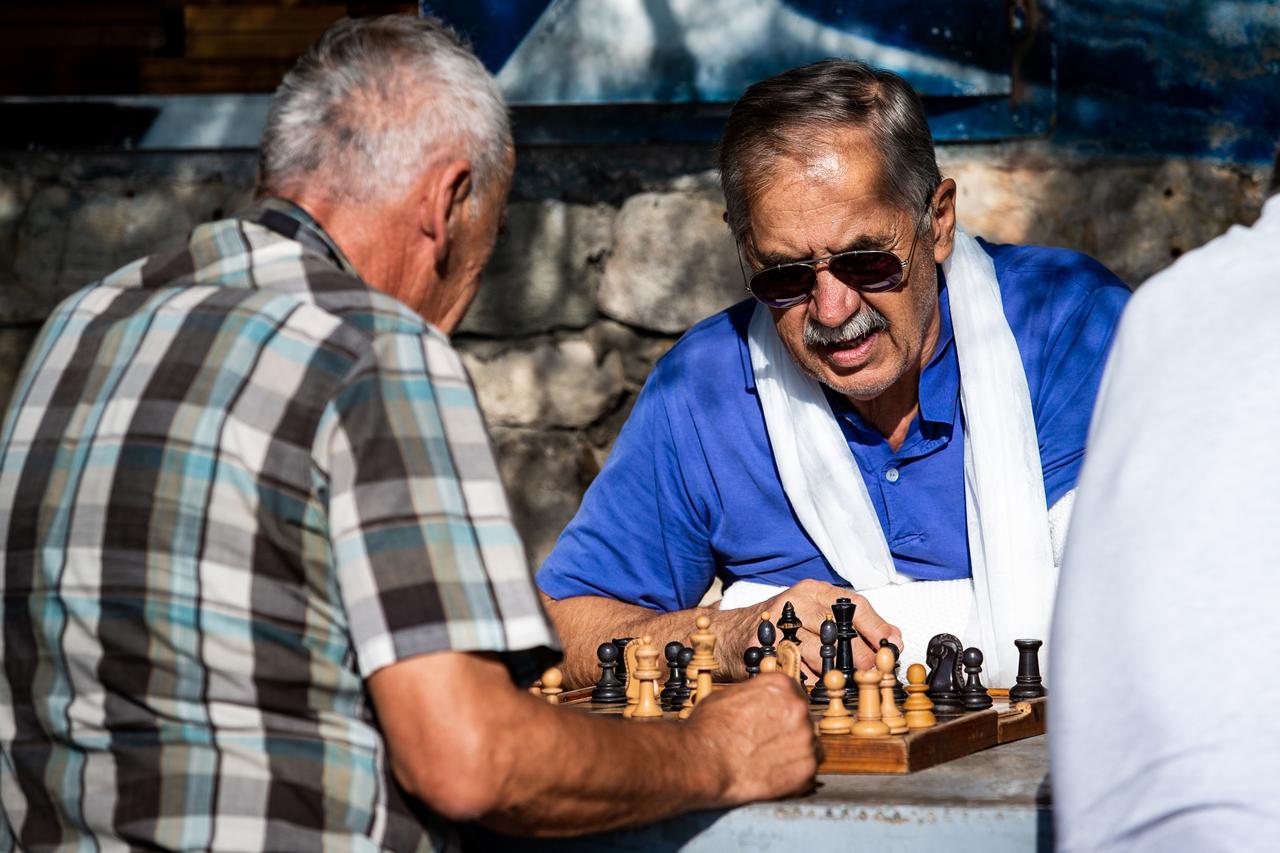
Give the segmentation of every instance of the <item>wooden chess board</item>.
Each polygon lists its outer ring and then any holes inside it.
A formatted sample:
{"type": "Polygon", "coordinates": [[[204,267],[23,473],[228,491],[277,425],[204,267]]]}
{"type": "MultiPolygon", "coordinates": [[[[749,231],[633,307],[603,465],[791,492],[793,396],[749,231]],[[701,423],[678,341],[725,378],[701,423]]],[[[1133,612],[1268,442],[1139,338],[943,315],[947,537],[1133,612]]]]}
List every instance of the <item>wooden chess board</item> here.
{"type": "MultiPolygon", "coordinates": [[[[864,738],[847,735],[821,735],[825,756],[818,772],[822,774],[904,774],[918,771],[1005,743],[1044,734],[1047,705],[1046,697],[1011,704],[1006,690],[990,690],[994,703],[992,708],[955,717],[940,718],[935,726],[898,735],[864,738]]],[[[591,701],[591,687],[565,692],[560,698],[560,704],[603,715],[621,715],[624,705],[599,705],[591,701]]],[[[628,720],[629,724],[641,725],[677,721],[677,714],[668,712],[660,718],[628,720]]],[[[815,723],[821,718],[822,707],[811,707],[811,716],[815,723]]]]}

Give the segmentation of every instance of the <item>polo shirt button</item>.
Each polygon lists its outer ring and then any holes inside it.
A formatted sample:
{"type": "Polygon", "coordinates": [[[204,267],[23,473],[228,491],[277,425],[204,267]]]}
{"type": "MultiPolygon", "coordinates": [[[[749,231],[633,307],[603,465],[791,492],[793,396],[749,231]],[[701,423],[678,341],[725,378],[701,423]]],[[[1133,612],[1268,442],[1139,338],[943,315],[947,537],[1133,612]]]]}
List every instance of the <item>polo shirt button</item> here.
{"type": "Polygon", "coordinates": [[[895,483],[899,480],[900,473],[897,468],[889,468],[885,473],[885,479],[890,483],[895,483]]]}

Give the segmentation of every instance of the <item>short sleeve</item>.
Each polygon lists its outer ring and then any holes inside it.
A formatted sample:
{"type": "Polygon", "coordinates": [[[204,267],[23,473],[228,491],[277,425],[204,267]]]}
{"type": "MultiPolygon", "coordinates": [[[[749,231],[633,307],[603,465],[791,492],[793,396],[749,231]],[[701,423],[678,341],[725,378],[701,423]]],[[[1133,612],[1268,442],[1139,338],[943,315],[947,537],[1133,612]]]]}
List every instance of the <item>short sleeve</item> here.
{"type": "Polygon", "coordinates": [[[700,500],[707,463],[694,457],[698,451],[697,440],[680,440],[695,433],[688,408],[670,405],[666,397],[670,380],[660,363],[645,385],[605,465],[585,495],[579,510],[536,575],[539,587],[555,600],[578,596],[604,596],[667,612],[696,606],[711,584],[717,571],[709,536],[705,502],[700,500]]]}
{"type": "Polygon", "coordinates": [[[540,603],[498,473],[489,438],[464,368],[444,337],[429,329],[425,334],[393,333],[379,335],[350,371],[325,411],[314,448],[320,477],[327,475],[329,531],[336,574],[360,670],[366,678],[382,667],[419,654],[441,651],[499,652],[518,683],[528,683],[558,657],[559,642],[540,603]]]}
{"type": "Polygon", "coordinates": [[[1091,415],[1121,313],[1130,296],[1129,288],[1102,266],[1082,255],[1075,255],[1082,262],[1045,272],[1058,278],[1053,288],[1052,320],[1041,351],[1037,388],[1033,389],[1033,403],[1047,502],[1051,506],[1075,486],[1080,473],[1091,415]]]}

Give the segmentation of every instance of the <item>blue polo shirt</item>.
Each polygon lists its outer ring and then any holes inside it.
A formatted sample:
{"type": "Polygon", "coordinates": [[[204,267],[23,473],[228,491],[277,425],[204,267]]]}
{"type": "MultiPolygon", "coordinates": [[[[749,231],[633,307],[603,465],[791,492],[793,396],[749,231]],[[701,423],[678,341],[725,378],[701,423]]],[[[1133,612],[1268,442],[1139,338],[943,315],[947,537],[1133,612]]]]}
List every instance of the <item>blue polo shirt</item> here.
{"type": "MultiPolygon", "coordinates": [[[[537,575],[539,587],[554,599],[583,595],[605,596],[661,610],[685,609],[697,605],[718,573],[727,583],[742,578],[786,587],[808,577],[846,586],[802,529],[784,493],[768,439],[750,362],[746,336],[755,303],[747,300],[694,326],[654,368],[600,475],[537,575]]],[[[1050,505],[1074,486],[1080,469],[1089,421],[1111,340],[1130,290],[1090,257],[1066,250],[982,243],[994,262],[1005,312],[1022,357],[1034,412],[1047,499],[1050,505]]],[[[920,411],[900,449],[892,451],[883,436],[862,421],[846,398],[829,392],[827,398],[860,468],[899,572],[920,579],[952,579],[970,576],[963,470],[963,432],[958,369],[946,283],[940,291],[941,332],[936,351],[920,375],[920,411]]]]}

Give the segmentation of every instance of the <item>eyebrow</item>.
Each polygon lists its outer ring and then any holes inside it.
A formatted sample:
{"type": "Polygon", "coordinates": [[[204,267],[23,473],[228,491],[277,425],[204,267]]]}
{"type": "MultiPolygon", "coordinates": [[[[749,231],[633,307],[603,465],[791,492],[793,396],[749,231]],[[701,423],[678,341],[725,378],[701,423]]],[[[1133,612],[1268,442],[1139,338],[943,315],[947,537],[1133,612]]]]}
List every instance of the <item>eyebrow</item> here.
{"type": "MultiPolygon", "coordinates": [[[[878,250],[887,251],[893,244],[893,238],[886,234],[876,235],[864,234],[838,250],[829,254],[833,255],[854,251],[878,250]]],[[[761,264],[761,268],[767,268],[801,261],[812,260],[814,256],[797,257],[782,253],[757,254],[753,249],[756,260],[761,264]]]]}

